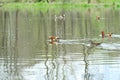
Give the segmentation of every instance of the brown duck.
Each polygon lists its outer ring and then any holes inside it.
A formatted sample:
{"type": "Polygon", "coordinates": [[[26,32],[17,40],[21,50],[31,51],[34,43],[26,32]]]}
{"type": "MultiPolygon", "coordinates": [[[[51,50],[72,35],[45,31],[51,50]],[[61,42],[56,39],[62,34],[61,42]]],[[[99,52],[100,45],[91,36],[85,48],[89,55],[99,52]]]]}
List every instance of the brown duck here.
{"type": "Polygon", "coordinates": [[[101,30],[102,38],[107,37],[111,37],[113,33],[111,32],[110,32],[106,34],[104,33],[106,32],[102,31],[101,30]]]}
{"type": "Polygon", "coordinates": [[[107,37],[111,38],[113,33],[111,32],[110,32],[106,34],[105,33],[104,31],[101,31],[102,39],[103,42],[104,40],[104,38],[107,37]]]}
{"type": "Polygon", "coordinates": [[[91,39],[90,41],[90,45],[93,46],[97,46],[101,44],[101,42],[93,42],[91,39]]]}
{"type": "Polygon", "coordinates": [[[49,36],[49,38],[51,41],[52,42],[59,42],[59,39],[61,39],[57,36],[49,36]]]}

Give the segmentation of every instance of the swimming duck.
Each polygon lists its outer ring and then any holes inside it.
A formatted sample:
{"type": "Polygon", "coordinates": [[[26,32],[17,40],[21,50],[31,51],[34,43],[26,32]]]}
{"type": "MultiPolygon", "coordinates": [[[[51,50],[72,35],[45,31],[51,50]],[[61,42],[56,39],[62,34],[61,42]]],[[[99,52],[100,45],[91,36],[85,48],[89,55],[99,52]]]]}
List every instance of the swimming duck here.
{"type": "Polygon", "coordinates": [[[100,16],[96,16],[96,19],[99,20],[100,20],[100,16]]]}
{"type": "Polygon", "coordinates": [[[104,35],[107,37],[112,37],[112,34],[114,34],[110,32],[104,35]]]}
{"type": "Polygon", "coordinates": [[[101,44],[101,42],[93,42],[91,39],[90,41],[90,45],[93,46],[97,46],[101,44]]]}
{"type": "Polygon", "coordinates": [[[103,42],[104,40],[104,38],[107,37],[111,38],[113,33],[110,32],[106,34],[105,33],[104,31],[101,31],[102,39],[103,42]]]}
{"type": "Polygon", "coordinates": [[[64,20],[65,18],[65,14],[62,14],[57,16],[56,14],[55,17],[55,21],[60,20],[64,20]]]}
{"type": "Polygon", "coordinates": [[[59,39],[61,39],[57,36],[49,36],[49,38],[51,41],[52,42],[59,42],[59,39]]]}
{"type": "Polygon", "coordinates": [[[106,34],[104,33],[106,32],[102,31],[101,30],[102,38],[107,37],[111,37],[113,33],[110,32],[106,34]]]}

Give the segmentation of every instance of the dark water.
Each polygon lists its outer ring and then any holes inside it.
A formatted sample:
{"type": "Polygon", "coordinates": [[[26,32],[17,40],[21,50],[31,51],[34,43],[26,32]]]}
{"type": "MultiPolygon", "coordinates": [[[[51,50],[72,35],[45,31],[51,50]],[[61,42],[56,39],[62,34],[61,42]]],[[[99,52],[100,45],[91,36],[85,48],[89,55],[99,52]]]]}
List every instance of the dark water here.
{"type": "Polygon", "coordinates": [[[34,11],[32,12],[19,10],[13,11],[8,11],[0,10],[0,66],[0,80],[120,80],[120,44],[120,10],[118,10],[110,8],[106,9],[101,9],[98,8],[94,9],[76,10],[62,11],[57,13],[51,10],[50,10],[46,12],[38,11],[37,15],[34,11]],[[104,30],[107,34],[107,32],[111,32],[113,33],[112,38],[105,38],[103,43],[101,45],[92,47],[91,48],[89,40],[92,40],[96,42],[101,42],[102,40],[100,35],[102,30],[104,30]],[[59,43],[49,44],[49,40],[48,37],[52,35],[58,36],[61,38],[59,43]],[[97,17],[95,16],[100,16],[100,20],[95,18],[97,17]]]}

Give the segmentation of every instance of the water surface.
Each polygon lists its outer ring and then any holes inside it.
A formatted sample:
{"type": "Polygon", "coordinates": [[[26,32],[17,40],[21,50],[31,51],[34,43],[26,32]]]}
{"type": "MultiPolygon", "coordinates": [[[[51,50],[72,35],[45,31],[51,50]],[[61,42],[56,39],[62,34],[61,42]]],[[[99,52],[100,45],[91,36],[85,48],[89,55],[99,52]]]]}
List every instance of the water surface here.
{"type": "Polygon", "coordinates": [[[0,10],[0,63],[0,67],[1,73],[0,80],[120,80],[120,76],[119,78],[120,72],[120,61],[119,63],[120,57],[119,53],[120,49],[120,29],[119,24],[120,20],[119,15],[120,17],[120,10],[116,10],[112,8],[105,9],[95,8],[97,9],[73,10],[62,10],[62,11],[58,13],[54,12],[54,10],[49,10],[46,12],[38,11],[37,15],[33,10],[33,12],[17,10],[15,11],[8,11],[0,10]],[[111,38],[105,38],[103,43],[101,45],[92,47],[91,48],[89,40],[92,40],[96,42],[101,42],[102,40],[100,35],[102,30],[103,30],[107,33],[108,32],[112,32],[113,34],[111,38]],[[49,40],[48,37],[52,35],[58,36],[61,38],[59,43],[49,44],[49,40]],[[96,19],[96,16],[100,16],[100,20],[96,19]]]}

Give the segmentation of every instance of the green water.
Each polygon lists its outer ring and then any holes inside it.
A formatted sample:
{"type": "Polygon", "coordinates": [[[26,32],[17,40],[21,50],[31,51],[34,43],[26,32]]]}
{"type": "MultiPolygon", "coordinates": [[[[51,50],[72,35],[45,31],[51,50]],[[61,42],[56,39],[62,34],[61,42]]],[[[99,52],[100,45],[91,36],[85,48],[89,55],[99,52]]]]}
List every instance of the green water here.
{"type": "Polygon", "coordinates": [[[120,17],[120,11],[119,9],[109,8],[104,9],[102,8],[88,8],[84,9],[79,9],[67,10],[61,9],[61,11],[57,12],[56,13],[53,9],[48,10],[45,12],[38,10],[37,13],[33,11],[21,10],[5,10],[1,9],[0,12],[0,67],[1,73],[0,80],[120,80],[119,76],[120,74],[119,67],[120,69],[120,64],[119,60],[120,60],[119,54],[120,48],[120,29],[119,24],[120,20],[119,15],[120,17]],[[102,40],[100,36],[102,29],[106,33],[111,32],[113,33],[112,38],[105,38],[103,43],[99,46],[91,47],[88,45],[90,44],[89,40],[92,40],[96,42],[101,42],[102,40]],[[60,37],[61,38],[59,43],[55,44],[49,44],[48,37],[52,35],[55,35],[60,37]],[[96,20],[96,16],[100,16],[100,20],[96,20]],[[61,16],[65,16],[63,17],[61,19],[61,16]]]}

